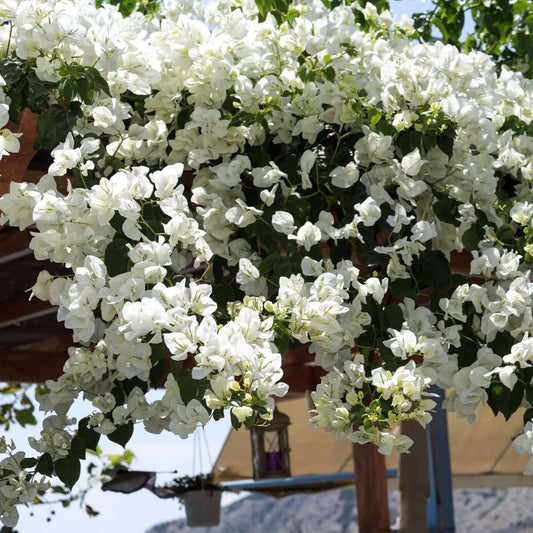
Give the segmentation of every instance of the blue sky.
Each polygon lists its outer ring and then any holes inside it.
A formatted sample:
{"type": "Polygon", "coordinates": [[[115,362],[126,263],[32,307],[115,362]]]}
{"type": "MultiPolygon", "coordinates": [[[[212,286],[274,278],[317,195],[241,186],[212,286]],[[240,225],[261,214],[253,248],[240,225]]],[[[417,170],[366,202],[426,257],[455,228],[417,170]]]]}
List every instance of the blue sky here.
{"type": "Polygon", "coordinates": [[[404,14],[409,15],[409,16],[417,12],[422,12],[427,11],[430,7],[432,5],[430,1],[421,0],[389,0],[391,7],[392,12],[399,17],[404,14]]]}

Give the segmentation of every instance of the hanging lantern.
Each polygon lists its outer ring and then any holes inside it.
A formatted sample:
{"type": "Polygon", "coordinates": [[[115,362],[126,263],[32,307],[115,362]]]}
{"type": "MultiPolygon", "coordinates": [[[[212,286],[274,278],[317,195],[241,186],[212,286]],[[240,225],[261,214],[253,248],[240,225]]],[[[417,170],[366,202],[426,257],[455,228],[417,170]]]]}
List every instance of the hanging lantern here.
{"type": "Polygon", "coordinates": [[[290,424],[290,420],[288,416],[280,412],[275,408],[273,415],[273,419],[266,425],[257,425],[250,428],[251,436],[253,467],[254,479],[274,478],[283,477],[290,477],[290,452],[288,438],[288,427],[290,424]]]}

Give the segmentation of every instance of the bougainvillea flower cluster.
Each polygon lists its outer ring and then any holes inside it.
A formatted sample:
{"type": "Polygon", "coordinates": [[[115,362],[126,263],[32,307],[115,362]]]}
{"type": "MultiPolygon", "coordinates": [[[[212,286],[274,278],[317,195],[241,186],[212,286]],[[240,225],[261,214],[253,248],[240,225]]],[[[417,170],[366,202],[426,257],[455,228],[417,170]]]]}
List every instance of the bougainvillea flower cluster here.
{"type": "MultiPolygon", "coordinates": [[[[533,84],[518,73],[498,70],[483,53],[462,54],[449,45],[416,43],[410,19],[394,23],[390,13],[356,5],[327,8],[318,0],[293,4],[285,20],[261,15],[252,1],[200,3],[162,0],[157,14],[148,18],[136,12],[125,19],[113,5],[96,8],[91,0],[0,0],[1,157],[18,150],[19,140],[5,125],[27,106],[38,115],[36,147],[51,152],[51,165],[37,184],[14,182],[0,201],[3,223],[32,230],[31,248],[37,259],[59,264],[70,273],[58,276],[43,269],[32,290],[34,296],[58,306],[58,319],[72,332],[73,344],[61,378],[48,382],[38,401],[46,417],[40,437],[30,442],[37,455],[29,458],[2,440],[0,516],[6,526],[17,523],[17,504],[30,502],[54,474],[70,486],[76,481],[80,458],[104,435],[124,445],[138,422],[150,432],[170,431],[184,438],[209,420],[229,414],[235,427],[271,417],[275,399],[286,394],[281,359],[293,342],[305,345],[325,374],[312,396],[311,424],[357,443],[374,443],[382,453],[407,450],[412,441],[392,429],[409,418],[427,425],[434,407],[430,386],[448,389],[447,408],[472,421],[482,401],[506,416],[533,403],[533,331],[531,266],[533,254],[533,84]],[[91,402],[85,418],[76,421],[68,411],[79,396],[91,402]],[[454,266],[456,257],[467,258],[470,270],[463,274],[454,266]],[[145,394],[164,380],[164,393],[155,400],[145,394]],[[68,190],[57,190],[57,176],[69,180],[68,190]]],[[[532,410],[527,410],[524,433],[514,441],[517,451],[533,455],[532,410]]]]}

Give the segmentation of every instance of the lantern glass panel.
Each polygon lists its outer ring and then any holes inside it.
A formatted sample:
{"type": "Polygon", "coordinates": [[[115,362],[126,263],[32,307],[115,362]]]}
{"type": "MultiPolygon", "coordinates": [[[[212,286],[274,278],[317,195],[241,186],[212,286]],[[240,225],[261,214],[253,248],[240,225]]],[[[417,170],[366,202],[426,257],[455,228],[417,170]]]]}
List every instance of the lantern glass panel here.
{"type": "Polygon", "coordinates": [[[281,447],[281,440],[280,432],[276,431],[275,432],[265,431],[265,467],[268,472],[283,472],[283,453],[281,447]]]}

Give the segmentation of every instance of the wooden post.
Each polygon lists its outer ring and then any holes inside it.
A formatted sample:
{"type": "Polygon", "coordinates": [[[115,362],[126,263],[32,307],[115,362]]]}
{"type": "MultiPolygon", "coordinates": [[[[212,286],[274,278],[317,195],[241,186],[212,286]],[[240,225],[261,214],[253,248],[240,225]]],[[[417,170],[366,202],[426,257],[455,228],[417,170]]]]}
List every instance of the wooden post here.
{"type": "Polygon", "coordinates": [[[429,471],[428,452],[426,430],[416,421],[411,420],[401,422],[401,434],[409,436],[414,442],[409,453],[400,454],[399,465],[400,512],[400,533],[427,533],[427,499],[429,495],[429,471]]]}
{"type": "Polygon", "coordinates": [[[22,133],[23,135],[19,138],[20,146],[19,152],[2,157],[0,164],[0,177],[1,193],[8,192],[9,188],[9,182],[14,181],[23,181],[25,172],[31,160],[34,156],[36,152],[34,149],[33,144],[37,137],[37,122],[38,116],[26,108],[21,113],[19,117],[19,123],[8,122],[6,128],[15,133],[22,133]]]}
{"type": "Polygon", "coordinates": [[[358,514],[358,525],[360,533],[390,533],[390,522],[388,502],[387,481],[385,458],[382,454],[378,453],[377,448],[371,444],[353,444],[353,458],[354,462],[356,494],[358,514]]]}

